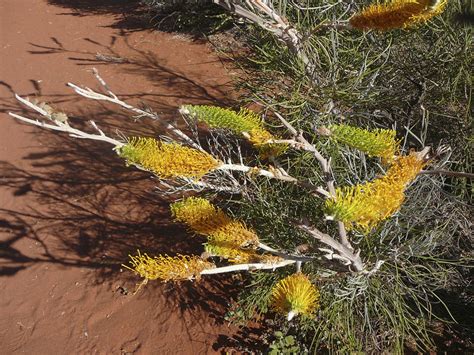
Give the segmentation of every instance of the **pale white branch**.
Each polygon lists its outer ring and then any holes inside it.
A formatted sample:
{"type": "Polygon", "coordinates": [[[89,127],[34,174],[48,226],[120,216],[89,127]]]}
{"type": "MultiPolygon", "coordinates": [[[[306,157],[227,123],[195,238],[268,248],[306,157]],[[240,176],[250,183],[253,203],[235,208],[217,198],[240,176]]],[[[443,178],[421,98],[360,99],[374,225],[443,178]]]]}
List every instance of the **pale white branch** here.
{"type": "Polygon", "coordinates": [[[114,147],[123,147],[124,143],[114,139],[101,134],[90,134],[71,127],[68,124],[55,121],[55,125],[31,119],[9,112],[9,115],[16,118],[21,121],[44,128],[67,133],[71,136],[77,138],[88,139],[107,142],[114,145],[114,147]]]}
{"type": "Polygon", "coordinates": [[[279,40],[285,43],[290,52],[294,54],[304,64],[306,73],[314,84],[316,81],[314,74],[316,66],[309,58],[304,48],[302,38],[299,32],[293,26],[288,23],[284,17],[277,13],[270,3],[262,0],[246,0],[247,9],[239,4],[239,2],[232,0],[213,0],[213,2],[224,8],[228,11],[248,20],[254,23],[268,31],[276,35],[279,40]]]}
{"type": "Polygon", "coordinates": [[[269,263],[258,263],[240,264],[227,266],[204,270],[199,274],[204,275],[226,273],[230,272],[243,271],[267,270],[272,270],[296,263],[296,260],[285,260],[280,262],[271,264],[269,263]]]}
{"type": "Polygon", "coordinates": [[[39,106],[35,104],[27,99],[25,99],[16,94],[15,93],[15,98],[26,106],[36,111],[42,115],[50,119],[52,119],[51,115],[49,113],[39,106]]]}
{"type": "Polygon", "coordinates": [[[109,88],[107,84],[99,74],[98,70],[96,68],[92,68],[92,71],[94,75],[99,82],[104,88],[111,97],[118,100],[118,98],[109,88]]]}
{"type": "Polygon", "coordinates": [[[182,178],[182,180],[186,182],[192,189],[194,191],[205,190],[203,189],[211,190],[219,192],[233,193],[234,194],[241,193],[241,189],[237,186],[232,186],[216,185],[216,184],[203,181],[197,181],[192,179],[186,178],[182,178]]]}
{"type": "Polygon", "coordinates": [[[378,271],[379,271],[381,267],[381,266],[386,262],[382,260],[378,260],[375,264],[374,268],[371,270],[364,270],[363,273],[369,276],[373,275],[374,274],[378,271]]]}
{"type": "Polygon", "coordinates": [[[274,172],[267,170],[255,167],[251,167],[243,165],[237,164],[222,164],[216,169],[226,171],[238,171],[250,174],[250,175],[254,174],[284,181],[293,182],[297,182],[297,179],[288,175],[281,174],[276,171],[274,172]]]}
{"type": "Polygon", "coordinates": [[[433,170],[422,170],[419,174],[426,175],[441,175],[455,177],[463,178],[474,179],[474,174],[472,173],[462,172],[452,171],[441,169],[435,169],[433,170]]]}
{"type": "Polygon", "coordinates": [[[315,228],[304,224],[301,224],[297,227],[308,233],[316,239],[337,251],[337,254],[332,254],[330,250],[323,249],[324,252],[328,253],[329,259],[338,259],[344,261],[349,261],[352,266],[359,272],[363,271],[365,267],[360,257],[359,252],[354,252],[352,248],[349,248],[336,240],[327,234],[320,231],[315,228]]]}
{"type": "Polygon", "coordinates": [[[173,125],[169,123],[162,120],[156,113],[152,113],[135,107],[117,98],[117,96],[113,93],[109,96],[99,93],[98,93],[87,87],[82,88],[72,83],[67,83],[67,85],[73,89],[76,93],[84,97],[95,100],[100,101],[105,101],[113,103],[142,116],[148,117],[155,120],[161,124],[164,128],[179,138],[184,142],[188,144],[194,148],[202,151],[203,149],[184,133],[173,125]]]}
{"type": "Polygon", "coordinates": [[[264,244],[260,242],[259,241],[258,246],[258,247],[263,250],[267,251],[273,254],[281,257],[285,259],[286,260],[292,260],[300,262],[305,262],[312,261],[316,259],[315,257],[309,257],[298,255],[294,255],[286,253],[281,252],[264,244]]]}

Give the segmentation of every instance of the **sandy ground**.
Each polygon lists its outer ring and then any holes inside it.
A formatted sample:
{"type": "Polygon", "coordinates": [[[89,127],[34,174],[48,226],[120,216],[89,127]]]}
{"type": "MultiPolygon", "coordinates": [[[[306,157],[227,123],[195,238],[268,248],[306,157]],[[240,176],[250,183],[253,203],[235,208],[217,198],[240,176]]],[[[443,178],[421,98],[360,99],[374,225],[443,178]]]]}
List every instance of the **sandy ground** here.
{"type": "Polygon", "coordinates": [[[131,295],[139,279],[120,266],[138,248],[151,253],[200,252],[201,241],[191,239],[181,227],[170,222],[166,198],[156,192],[149,175],[127,168],[105,143],[77,140],[17,122],[5,113],[10,111],[36,117],[13,99],[14,93],[46,101],[58,109],[68,113],[72,123],[89,130],[87,121],[92,119],[110,135],[155,135],[159,132],[157,124],[145,118],[134,119],[129,113],[115,106],[89,101],[74,94],[64,83],[71,82],[102,90],[90,71],[94,66],[119,97],[133,104],[145,104],[167,119],[174,119],[178,106],[184,103],[228,104],[230,76],[206,44],[194,42],[175,35],[149,31],[131,16],[136,10],[135,1],[0,0],[0,298],[0,353],[55,354],[129,353],[152,354],[195,354],[219,352],[230,349],[236,340],[246,343],[240,330],[223,322],[226,307],[235,293],[226,278],[206,279],[199,284],[188,282],[179,285],[151,283],[135,295],[131,295]]]}

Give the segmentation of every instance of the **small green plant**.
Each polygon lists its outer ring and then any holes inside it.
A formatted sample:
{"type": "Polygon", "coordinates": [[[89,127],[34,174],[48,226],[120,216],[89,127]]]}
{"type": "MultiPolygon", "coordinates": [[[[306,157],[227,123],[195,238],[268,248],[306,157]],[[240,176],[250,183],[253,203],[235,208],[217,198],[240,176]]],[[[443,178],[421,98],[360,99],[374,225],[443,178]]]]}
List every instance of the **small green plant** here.
{"type": "Polygon", "coordinates": [[[272,355],[285,354],[303,354],[295,339],[292,335],[285,335],[280,331],[274,332],[275,339],[270,345],[268,354],[272,355]]]}

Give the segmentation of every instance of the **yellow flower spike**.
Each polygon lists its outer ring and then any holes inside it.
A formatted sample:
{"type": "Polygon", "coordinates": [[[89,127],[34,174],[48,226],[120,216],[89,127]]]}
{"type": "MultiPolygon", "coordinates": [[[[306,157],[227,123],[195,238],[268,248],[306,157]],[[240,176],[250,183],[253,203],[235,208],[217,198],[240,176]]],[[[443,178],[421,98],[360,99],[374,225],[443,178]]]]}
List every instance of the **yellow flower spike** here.
{"type": "Polygon", "coordinates": [[[250,132],[255,129],[264,130],[262,119],[258,114],[250,110],[243,108],[238,112],[225,108],[215,106],[199,105],[186,105],[181,108],[181,112],[189,115],[199,121],[204,122],[211,128],[219,128],[228,129],[235,133],[250,132]]]}
{"type": "Polygon", "coordinates": [[[364,231],[368,231],[381,221],[389,217],[399,209],[404,200],[405,196],[403,190],[404,185],[386,178],[381,178],[369,183],[336,189],[336,198],[326,200],[326,212],[336,220],[343,221],[348,229],[355,227],[364,231]]]}
{"type": "Polygon", "coordinates": [[[217,230],[230,223],[231,219],[221,210],[217,208],[204,198],[194,197],[190,197],[181,201],[173,203],[170,206],[171,212],[173,216],[177,221],[185,223],[194,231],[200,234],[207,235],[217,230]]]}
{"type": "Polygon", "coordinates": [[[385,129],[375,129],[370,131],[362,128],[345,125],[331,125],[327,134],[334,140],[357,149],[367,154],[371,157],[381,157],[383,162],[387,164],[390,164],[399,150],[399,142],[396,138],[396,131],[385,129]]]}
{"type": "Polygon", "coordinates": [[[234,244],[240,247],[246,247],[255,246],[258,242],[258,237],[254,231],[248,228],[243,224],[241,222],[232,220],[231,222],[212,232],[207,235],[210,242],[229,242],[234,244]]]}
{"type": "Polygon", "coordinates": [[[200,273],[204,270],[215,268],[214,264],[206,261],[197,256],[192,256],[178,255],[174,257],[160,255],[153,258],[146,254],[142,254],[138,250],[138,256],[129,255],[131,267],[124,265],[123,266],[135,272],[146,280],[152,280],[159,279],[166,282],[171,280],[174,281],[196,279],[200,280],[200,273]]]}
{"type": "Polygon", "coordinates": [[[411,20],[412,20],[414,25],[420,24],[425,22],[436,16],[440,15],[445,9],[447,4],[447,0],[430,0],[429,5],[426,10],[421,13],[417,15],[414,15],[411,20]]]}
{"type": "Polygon", "coordinates": [[[231,243],[239,247],[243,246],[256,245],[258,242],[258,237],[254,231],[248,228],[242,223],[232,219],[221,210],[213,205],[207,200],[203,198],[190,197],[182,201],[171,204],[171,212],[175,219],[186,224],[194,231],[208,237],[209,241],[231,243]]]}
{"type": "Polygon", "coordinates": [[[412,27],[423,23],[444,11],[447,0],[393,0],[383,4],[373,4],[351,17],[349,21],[352,27],[362,30],[368,30],[372,29],[384,31],[399,28],[403,28],[412,27]]]}
{"type": "Polygon", "coordinates": [[[271,156],[278,156],[286,151],[288,145],[282,144],[278,144],[264,143],[276,138],[264,128],[264,124],[260,116],[256,113],[250,110],[243,108],[238,112],[228,109],[214,106],[198,105],[186,105],[181,108],[182,113],[189,115],[199,121],[205,122],[209,127],[214,128],[228,129],[234,133],[243,135],[259,150],[262,157],[267,158],[271,156]]]}
{"type": "Polygon", "coordinates": [[[252,263],[259,262],[259,255],[252,249],[242,249],[234,244],[230,243],[222,243],[210,242],[205,245],[205,251],[211,255],[220,257],[228,260],[229,262],[238,264],[247,263],[252,263]]]}
{"type": "Polygon", "coordinates": [[[238,264],[249,263],[263,263],[274,264],[279,262],[283,260],[282,258],[277,256],[271,255],[263,255],[257,254],[254,249],[243,249],[236,245],[232,243],[224,242],[217,242],[213,240],[205,245],[205,251],[211,255],[220,257],[228,260],[229,262],[238,264]]]}
{"type": "Polygon", "coordinates": [[[412,153],[406,156],[400,156],[396,158],[393,164],[388,170],[385,176],[378,178],[371,182],[348,187],[337,188],[335,198],[326,200],[326,213],[335,219],[344,222],[349,229],[355,227],[364,231],[368,231],[374,227],[381,221],[389,217],[398,211],[405,198],[404,191],[408,184],[415,179],[427,162],[419,158],[416,153],[412,153]]]}
{"type": "Polygon", "coordinates": [[[272,306],[276,312],[287,315],[289,321],[295,316],[300,315],[308,317],[312,316],[319,307],[319,301],[320,295],[318,290],[310,281],[307,276],[301,273],[296,273],[281,280],[272,288],[271,301],[272,306]]]}
{"type": "Polygon", "coordinates": [[[206,174],[218,167],[221,164],[209,154],[192,148],[183,146],[176,143],[167,143],[156,140],[153,138],[131,138],[126,145],[120,148],[119,155],[127,160],[128,164],[137,164],[150,171],[163,178],[185,177],[199,179],[206,174]]]}

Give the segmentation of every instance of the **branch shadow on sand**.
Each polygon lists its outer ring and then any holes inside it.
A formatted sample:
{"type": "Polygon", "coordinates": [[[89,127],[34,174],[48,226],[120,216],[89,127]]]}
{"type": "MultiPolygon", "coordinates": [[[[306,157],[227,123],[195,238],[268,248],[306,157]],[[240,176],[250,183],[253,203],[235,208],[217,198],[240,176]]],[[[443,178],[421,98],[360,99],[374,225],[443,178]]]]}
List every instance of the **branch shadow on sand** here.
{"type": "MultiPolygon", "coordinates": [[[[226,82],[219,80],[215,82],[210,81],[207,73],[195,73],[191,75],[178,68],[171,63],[166,63],[153,51],[139,48],[131,43],[126,33],[120,32],[118,36],[112,35],[107,43],[102,43],[92,38],[83,38],[82,41],[96,46],[96,50],[90,51],[68,48],[57,37],[51,37],[50,42],[46,44],[30,43],[31,47],[30,54],[37,55],[48,55],[67,54],[69,60],[81,67],[94,67],[99,68],[112,65],[122,74],[145,79],[150,91],[138,93],[114,92],[123,100],[140,100],[140,104],[151,107],[162,114],[176,114],[178,106],[183,103],[194,103],[224,106],[229,107],[236,103],[228,96],[231,85],[230,80],[226,82]]],[[[202,61],[197,60],[186,66],[196,66],[203,65],[212,67],[213,63],[219,63],[220,59],[209,61],[208,56],[202,61]]],[[[66,94],[53,99],[55,103],[61,103],[73,100],[78,96],[66,94]]],[[[36,81],[31,79],[33,90],[29,95],[41,95],[41,85],[36,81]]],[[[4,82],[0,81],[0,85],[5,86],[13,93],[11,86],[4,82]]],[[[220,62],[215,68],[221,67],[220,62]]]]}

